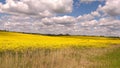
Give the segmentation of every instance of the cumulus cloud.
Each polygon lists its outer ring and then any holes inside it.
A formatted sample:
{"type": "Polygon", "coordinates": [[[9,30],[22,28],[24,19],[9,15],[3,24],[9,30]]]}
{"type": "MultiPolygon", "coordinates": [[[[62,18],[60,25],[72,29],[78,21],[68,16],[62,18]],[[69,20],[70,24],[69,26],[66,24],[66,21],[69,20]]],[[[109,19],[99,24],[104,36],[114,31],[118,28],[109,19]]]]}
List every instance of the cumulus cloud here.
{"type": "Polygon", "coordinates": [[[94,19],[94,18],[95,17],[90,14],[86,14],[82,16],[78,16],[77,19],[79,21],[88,21],[94,19]]]}
{"type": "Polygon", "coordinates": [[[46,0],[48,1],[42,0],[6,0],[6,4],[0,4],[0,12],[5,13],[10,13],[11,14],[22,15],[20,14],[25,15],[34,15],[38,16],[45,17],[51,16],[58,13],[67,13],[72,12],[73,0],[46,0]]]}
{"type": "Polygon", "coordinates": [[[96,11],[91,12],[90,14],[86,14],[78,16],[77,19],[77,20],[82,22],[83,21],[89,21],[95,19],[96,17],[100,17],[102,15],[99,13],[100,12],[96,10],[96,11]]]}
{"type": "Polygon", "coordinates": [[[99,8],[99,10],[111,16],[119,16],[120,14],[120,7],[119,9],[120,4],[120,0],[106,0],[105,6],[99,8]]]}
{"type": "Polygon", "coordinates": [[[101,18],[98,20],[93,19],[81,21],[78,19],[79,17],[66,16],[62,16],[54,17],[38,19],[29,17],[17,17],[11,16],[13,17],[9,16],[10,17],[6,16],[2,18],[1,17],[0,24],[1,22],[0,29],[2,28],[3,30],[3,28],[7,30],[19,31],[24,32],[40,33],[49,34],[63,34],[80,35],[96,35],[113,36],[120,36],[120,26],[119,28],[120,24],[120,20],[113,18],[109,17],[103,18],[101,18]],[[8,20],[3,20],[6,19],[8,20]]]}
{"type": "Polygon", "coordinates": [[[89,4],[96,1],[102,2],[106,0],[79,0],[79,3],[84,3],[89,4]]]}
{"type": "Polygon", "coordinates": [[[13,16],[3,16],[5,17],[1,18],[0,23],[4,24],[2,25],[0,25],[0,30],[1,28],[3,29],[17,31],[28,32],[39,33],[43,33],[52,34],[50,33],[57,34],[66,34],[66,33],[70,34],[71,32],[72,30],[73,32],[74,26],[75,22],[76,24],[76,19],[74,17],[70,16],[60,16],[56,17],[44,18],[40,19],[42,18],[27,17],[24,17],[24,18],[21,16],[22,17],[18,16],[19,17],[13,16]],[[5,27],[2,27],[3,26],[5,27]]]}
{"type": "Polygon", "coordinates": [[[81,27],[91,32],[91,34],[99,35],[112,36],[120,36],[119,32],[120,34],[120,26],[119,28],[120,24],[120,20],[114,18],[108,17],[106,18],[102,18],[98,20],[94,20],[81,22],[81,27]]]}
{"type": "Polygon", "coordinates": [[[53,25],[53,23],[58,24],[65,25],[69,24],[68,25],[76,22],[75,18],[71,16],[64,16],[60,17],[61,16],[57,17],[53,17],[49,18],[44,18],[40,21],[48,24],[52,23],[53,25]]]}
{"type": "Polygon", "coordinates": [[[0,11],[4,13],[8,13],[12,14],[14,15],[7,15],[1,17],[0,20],[0,29],[4,29],[8,30],[26,32],[38,33],[51,34],[63,34],[80,35],[96,35],[113,36],[120,36],[120,20],[115,18],[114,16],[116,16],[120,15],[119,12],[119,7],[118,9],[119,4],[119,0],[112,1],[108,0],[107,0],[105,5],[103,6],[98,7],[98,9],[97,10],[92,12],[88,14],[80,15],[77,17],[65,15],[63,16],[55,16],[55,14],[64,13],[68,13],[72,11],[72,0],[46,0],[48,1],[40,0],[35,0],[37,1],[29,0],[7,0],[6,3],[7,4],[0,4],[0,11]],[[117,5],[112,5],[113,3],[117,5]],[[13,14],[18,15],[17,16],[13,16],[15,15],[13,14]],[[40,16],[38,17],[33,17],[35,16],[40,16]],[[103,12],[104,14],[103,14],[100,12],[103,12]],[[106,16],[103,15],[105,14],[105,15],[108,15],[106,16]],[[21,7],[25,6],[24,7],[24,8],[21,7]],[[23,16],[24,15],[26,16],[23,16]],[[30,16],[31,15],[33,16],[30,16]],[[99,19],[96,19],[97,18],[99,19]]]}
{"type": "Polygon", "coordinates": [[[95,17],[100,17],[101,15],[98,10],[91,12],[91,16],[92,15],[95,17]]]}
{"type": "Polygon", "coordinates": [[[80,3],[90,3],[94,1],[97,1],[95,0],[80,0],[80,3]]]}

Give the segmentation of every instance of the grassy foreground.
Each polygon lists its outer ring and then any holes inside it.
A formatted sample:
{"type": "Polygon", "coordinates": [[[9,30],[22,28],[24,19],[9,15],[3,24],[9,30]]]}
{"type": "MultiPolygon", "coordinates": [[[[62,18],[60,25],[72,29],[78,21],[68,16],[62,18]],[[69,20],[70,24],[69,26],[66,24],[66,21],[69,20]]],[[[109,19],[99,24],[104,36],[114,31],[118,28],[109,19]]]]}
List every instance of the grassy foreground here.
{"type": "Polygon", "coordinates": [[[26,34],[11,32],[7,32],[1,31],[0,34],[0,68],[120,68],[120,46],[120,38],[114,38],[100,37],[82,36],[48,36],[40,35],[26,34]]]}
{"type": "Polygon", "coordinates": [[[10,51],[2,52],[0,54],[0,68],[120,68],[120,57],[119,59],[120,55],[120,45],[119,47],[117,46],[111,46],[113,47],[101,48],[90,48],[92,47],[88,48],[87,47],[79,48],[73,48],[57,49],[40,49],[32,51],[34,50],[29,50],[22,52],[14,52],[10,51]]]}

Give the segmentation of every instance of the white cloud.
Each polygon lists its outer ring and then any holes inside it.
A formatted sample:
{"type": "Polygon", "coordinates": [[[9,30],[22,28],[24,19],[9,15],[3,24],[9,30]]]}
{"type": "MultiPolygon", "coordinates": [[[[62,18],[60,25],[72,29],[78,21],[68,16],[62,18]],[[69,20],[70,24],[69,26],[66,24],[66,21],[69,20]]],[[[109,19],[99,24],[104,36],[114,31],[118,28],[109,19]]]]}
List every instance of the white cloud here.
{"type": "Polygon", "coordinates": [[[75,18],[71,16],[64,16],[60,17],[61,16],[57,17],[45,18],[42,19],[41,22],[49,24],[51,23],[54,24],[52,23],[64,25],[71,24],[76,22],[75,18]]]}
{"type": "Polygon", "coordinates": [[[120,14],[120,7],[119,9],[120,4],[120,0],[107,0],[105,6],[99,8],[99,10],[111,16],[119,16],[120,14]]]}
{"type": "Polygon", "coordinates": [[[119,28],[120,24],[120,20],[118,20],[114,18],[106,17],[108,18],[102,18],[99,20],[94,20],[94,19],[82,21],[78,20],[78,17],[66,16],[51,17],[49,18],[41,18],[43,19],[38,18],[24,17],[25,18],[18,16],[20,17],[8,16],[10,17],[5,17],[0,20],[1,26],[0,24],[0,29],[4,29],[2,28],[9,30],[17,31],[28,32],[38,33],[53,34],[71,34],[78,35],[76,34],[83,35],[97,35],[114,36],[120,36],[120,26],[119,28]],[[7,20],[4,20],[5,19],[7,20]]]}
{"type": "Polygon", "coordinates": [[[80,3],[84,3],[89,4],[96,1],[102,2],[106,0],[80,0],[80,3]]]}
{"type": "Polygon", "coordinates": [[[90,3],[94,1],[97,1],[95,0],[80,0],[80,3],[90,3]]]}
{"type": "Polygon", "coordinates": [[[97,23],[99,23],[95,20],[90,20],[92,21],[85,21],[81,23],[81,26],[85,26],[89,27],[93,26],[92,27],[96,26],[97,23]]]}
{"type": "Polygon", "coordinates": [[[92,15],[95,17],[100,17],[102,15],[99,13],[100,12],[96,10],[96,11],[91,12],[91,16],[92,15]]]}
{"type": "Polygon", "coordinates": [[[48,1],[42,0],[6,0],[6,4],[0,4],[0,11],[3,13],[7,13],[19,15],[23,14],[24,15],[33,15],[37,16],[46,17],[51,16],[58,13],[67,13],[72,12],[73,0],[46,0],[48,1]]]}
{"type": "Polygon", "coordinates": [[[94,19],[94,16],[90,14],[85,14],[82,16],[78,16],[77,19],[79,21],[88,21],[94,19]]]}
{"type": "Polygon", "coordinates": [[[106,18],[102,18],[99,20],[98,21],[96,20],[87,21],[81,22],[81,27],[82,27],[84,31],[86,31],[85,35],[86,34],[100,35],[111,36],[120,36],[119,32],[120,34],[120,20],[115,19],[115,18],[108,17],[106,18]]]}
{"type": "Polygon", "coordinates": [[[4,18],[3,17],[1,21],[0,19],[0,23],[3,23],[3,25],[0,25],[0,27],[1,27],[0,30],[1,28],[8,29],[6,30],[19,31],[26,32],[45,33],[62,34],[60,33],[64,34],[69,33],[70,35],[72,30],[73,32],[74,27],[75,22],[76,24],[76,19],[74,17],[70,16],[65,16],[61,17],[63,16],[56,17],[44,18],[40,19],[42,18],[38,18],[24,17],[25,18],[18,16],[19,17],[13,16],[5,16],[4,18]],[[7,20],[4,19],[8,18],[7,20]],[[5,26],[3,27],[2,27],[1,26],[5,26]]]}
{"type": "Polygon", "coordinates": [[[77,17],[70,16],[64,15],[66,16],[54,16],[55,14],[64,13],[68,13],[72,11],[72,0],[46,0],[48,1],[40,0],[35,0],[37,1],[29,0],[19,0],[21,1],[13,0],[7,0],[7,3],[3,5],[4,4],[0,4],[0,11],[4,13],[16,14],[19,16],[10,15],[2,16],[0,19],[0,29],[4,29],[16,31],[30,32],[37,33],[54,34],[71,34],[78,35],[76,34],[83,35],[97,35],[114,36],[120,36],[120,20],[113,17],[114,16],[120,15],[118,11],[119,11],[119,8],[116,6],[120,6],[118,5],[120,4],[112,5],[111,6],[112,2],[115,4],[115,3],[119,3],[119,0],[116,0],[111,2],[109,1],[111,0],[107,0],[106,4],[104,6],[98,7],[98,9],[97,10],[92,12],[88,14],[81,15],[77,17]],[[107,16],[103,16],[101,12],[103,12],[108,15],[107,16]],[[40,16],[38,17],[33,17],[34,16],[40,16]],[[33,15],[32,17],[30,16],[28,15],[33,15]],[[25,6],[24,7],[24,8],[21,7],[25,6]],[[25,15],[27,16],[22,16],[25,15]],[[97,18],[99,19],[94,19],[97,18]],[[113,10],[110,10],[111,9],[113,10]],[[108,16],[109,15],[111,16],[108,16]]]}

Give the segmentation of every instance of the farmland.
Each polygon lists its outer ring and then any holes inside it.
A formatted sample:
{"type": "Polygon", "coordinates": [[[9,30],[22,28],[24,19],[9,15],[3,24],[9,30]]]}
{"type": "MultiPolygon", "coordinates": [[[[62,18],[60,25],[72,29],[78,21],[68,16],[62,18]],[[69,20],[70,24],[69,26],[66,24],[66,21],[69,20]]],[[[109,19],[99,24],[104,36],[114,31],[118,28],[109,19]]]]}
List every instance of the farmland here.
{"type": "Polygon", "coordinates": [[[28,48],[34,49],[35,48],[58,48],[73,47],[80,47],[82,46],[87,47],[85,46],[90,47],[106,47],[110,45],[115,45],[120,44],[120,39],[116,38],[112,38],[98,37],[84,36],[86,37],[82,36],[46,36],[40,35],[24,34],[20,33],[8,32],[0,32],[0,48],[1,52],[3,50],[22,50],[28,48]]]}
{"type": "Polygon", "coordinates": [[[120,54],[120,38],[103,37],[83,36],[52,36],[44,35],[26,34],[14,32],[10,32],[0,31],[0,68],[107,68],[119,68],[120,66],[119,67],[120,58],[119,60],[120,54]]]}

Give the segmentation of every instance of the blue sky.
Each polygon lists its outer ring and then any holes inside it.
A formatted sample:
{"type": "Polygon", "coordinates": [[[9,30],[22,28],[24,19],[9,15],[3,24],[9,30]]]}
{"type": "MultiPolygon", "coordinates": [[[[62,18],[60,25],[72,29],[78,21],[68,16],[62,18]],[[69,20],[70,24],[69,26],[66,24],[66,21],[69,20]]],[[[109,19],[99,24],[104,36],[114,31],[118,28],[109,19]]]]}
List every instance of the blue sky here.
{"type": "Polygon", "coordinates": [[[78,0],[74,0],[74,5],[73,12],[69,15],[77,16],[91,13],[91,12],[96,10],[97,9],[99,5],[104,5],[105,2],[94,1],[91,3],[87,3],[89,4],[85,3],[81,3],[79,6],[75,4],[77,3],[75,2],[78,2],[78,0]]]}
{"type": "Polygon", "coordinates": [[[5,2],[5,0],[0,0],[0,2],[4,4],[5,2]]]}
{"type": "Polygon", "coordinates": [[[46,0],[48,1],[42,0],[0,0],[0,29],[5,30],[13,31],[26,32],[38,33],[53,34],[62,34],[81,35],[96,35],[113,36],[120,36],[120,7],[119,9],[120,4],[120,0],[46,0]]]}

